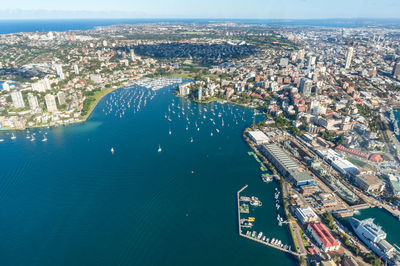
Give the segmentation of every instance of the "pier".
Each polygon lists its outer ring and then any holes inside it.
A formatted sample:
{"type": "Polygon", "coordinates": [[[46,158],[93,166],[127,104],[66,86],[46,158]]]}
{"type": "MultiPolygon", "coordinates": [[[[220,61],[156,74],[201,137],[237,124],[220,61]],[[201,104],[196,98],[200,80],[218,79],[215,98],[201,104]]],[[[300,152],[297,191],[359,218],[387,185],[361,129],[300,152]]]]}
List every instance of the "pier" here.
{"type": "Polygon", "coordinates": [[[298,253],[291,250],[287,249],[281,247],[262,240],[260,239],[254,238],[250,236],[246,235],[242,233],[242,227],[240,221],[241,221],[240,208],[240,193],[244,191],[248,186],[249,185],[245,185],[244,187],[240,189],[237,193],[237,201],[238,221],[238,228],[239,234],[240,236],[259,243],[269,247],[274,248],[281,251],[288,253],[295,256],[303,256],[307,255],[303,253],[298,253]]]}

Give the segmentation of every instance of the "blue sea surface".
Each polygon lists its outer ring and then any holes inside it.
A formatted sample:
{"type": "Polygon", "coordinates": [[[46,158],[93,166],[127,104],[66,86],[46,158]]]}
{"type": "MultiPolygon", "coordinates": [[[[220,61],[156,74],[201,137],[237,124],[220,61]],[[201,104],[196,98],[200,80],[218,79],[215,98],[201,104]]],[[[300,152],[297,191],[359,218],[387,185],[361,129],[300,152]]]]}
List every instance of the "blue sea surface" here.
{"type": "Polygon", "coordinates": [[[1,161],[0,184],[0,249],[1,265],[193,265],[295,265],[295,259],[279,251],[240,237],[238,231],[236,192],[245,185],[250,185],[241,195],[258,196],[264,206],[252,209],[250,215],[256,217],[255,230],[264,232],[269,238],[277,238],[286,244],[291,244],[286,226],[278,226],[274,195],[277,184],[273,182],[266,184],[261,181],[259,163],[246,153],[251,150],[242,138],[242,131],[253,122],[253,110],[233,105],[215,103],[199,104],[172,95],[175,87],[164,88],[156,92],[135,86],[129,89],[123,88],[113,92],[102,99],[87,122],[68,126],[15,132],[16,139],[12,140],[10,132],[0,132],[0,155],[1,161]],[[46,135],[48,141],[42,141],[46,135]]]}
{"type": "Polygon", "coordinates": [[[170,18],[172,19],[56,19],[12,20],[0,20],[0,34],[27,32],[69,31],[70,30],[88,30],[100,26],[106,26],[120,24],[135,24],[144,23],[167,22],[184,22],[205,24],[219,22],[233,22],[241,24],[249,24],[275,26],[303,26],[307,27],[312,26],[320,27],[349,28],[366,27],[376,25],[399,28],[400,24],[400,19],[301,19],[295,20],[285,19],[287,20],[279,19],[176,19],[170,18]]]}

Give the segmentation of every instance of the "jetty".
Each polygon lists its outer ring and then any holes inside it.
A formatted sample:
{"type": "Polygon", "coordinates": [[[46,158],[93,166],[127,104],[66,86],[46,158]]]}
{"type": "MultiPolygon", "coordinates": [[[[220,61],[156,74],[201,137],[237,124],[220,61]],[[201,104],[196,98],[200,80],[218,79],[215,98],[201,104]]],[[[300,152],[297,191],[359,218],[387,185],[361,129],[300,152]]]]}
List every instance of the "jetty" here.
{"type": "Polygon", "coordinates": [[[240,193],[244,191],[248,186],[249,185],[245,185],[244,187],[240,189],[237,193],[237,202],[238,222],[238,228],[239,234],[240,236],[259,243],[269,247],[274,248],[283,252],[285,252],[295,256],[301,257],[307,255],[304,253],[300,253],[293,251],[290,249],[282,247],[278,245],[267,242],[257,238],[250,235],[243,234],[242,229],[241,223],[240,204],[240,193]]]}

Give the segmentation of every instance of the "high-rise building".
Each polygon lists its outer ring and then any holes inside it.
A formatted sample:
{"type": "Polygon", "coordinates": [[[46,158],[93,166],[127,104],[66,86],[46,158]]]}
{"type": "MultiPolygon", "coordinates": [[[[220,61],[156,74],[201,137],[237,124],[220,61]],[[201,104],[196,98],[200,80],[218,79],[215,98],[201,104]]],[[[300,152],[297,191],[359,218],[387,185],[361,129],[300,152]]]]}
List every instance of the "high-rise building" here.
{"type": "Polygon", "coordinates": [[[45,101],[48,112],[55,112],[59,109],[57,109],[56,100],[55,96],[50,94],[46,94],[48,95],[45,95],[45,101]]]}
{"type": "Polygon", "coordinates": [[[352,60],[354,49],[353,47],[349,47],[346,55],[346,60],[345,69],[346,69],[350,68],[352,60]]]}
{"type": "Polygon", "coordinates": [[[306,78],[302,78],[300,82],[300,86],[299,89],[300,93],[304,96],[309,96],[311,95],[312,87],[312,82],[311,80],[306,78]]]}
{"type": "Polygon", "coordinates": [[[135,49],[130,49],[130,57],[132,61],[135,61],[136,60],[136,56],[134,50],[135,49]]]}
{"type": "Polygon", "coordinates": [[[33,84],[32,85],[32,90],[39,92],[44,92],[48,90],[51,90],[51,86],[49,80],[46,78],[44,78],[44,79],[33,84]]]}
{"type": "Polygon", "coordinates": [[[182,96],[186,96],[190,94],[190,83],[185,83],[187,84],[183,84],[179,85],[179,94],[182,96]]]}
{"type": "Polygon", "coordinates": [[[30,92],[27,96],[28,102],[31,110],[36,110],[39,106],[38,101],[36,96],[31,93],[30,92]]]}
{"type": "Polygon", "coordinates": [[[13,91],[11,94],[12,101],[15,108],[24,108],[25,106],[25,105],[22,95],[21,91],[13,91]]]}
{"type": "Polygon", "coordinates": [[[199,87],[198,92],[198,100],[201,101],[202,99],[202,89],[203,91],[202,87],[199,87]]]}
{"type": "Polygon", "coordinates": [[[298,59],[300,60],[304,60],[305,52],[303,49],[301,50],[299,50],[298,53],[298,59]]]}
{"type": "Polygon", "coordinates": [[[57,98],[59,105],[63,105],[66,104],[66,97],[65,93],[60,91],[60,92],[57,93],[57,98]]]}
{"type": "Polygon", "coordinates": [[[73,66],[75,75],[79,75],[79,68],[77,64],[73,64],[75,65],[73,66]]]}
{"type": "Polygon", "coordinates": [[[56,68],[56,72],[60,79],[63,80],[65,77],[63,72],[62,65],[60,64],[58,64],[54,67],[56,68]]]}
{"type": "Polygon", "coordinates": [[[393,68],[393,73],[392,71],[393,78],[400,80],[400,62],[397,62],[393,68]]]}

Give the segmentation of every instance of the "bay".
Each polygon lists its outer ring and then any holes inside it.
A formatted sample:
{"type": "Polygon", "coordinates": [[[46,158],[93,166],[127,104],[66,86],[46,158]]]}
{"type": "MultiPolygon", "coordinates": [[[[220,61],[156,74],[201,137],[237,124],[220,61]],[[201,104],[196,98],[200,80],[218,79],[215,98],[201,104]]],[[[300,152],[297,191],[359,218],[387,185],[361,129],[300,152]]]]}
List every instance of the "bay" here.
{"type": "Polygon", "coordinates": [[[240,237],[237,227],[236,192],[246,184],[250,186],[242,194],[258,196],[264,205],[251,213],[256,219],[255,228],[268,236],[281,239],[283,243],[290,244],[286,227],[277,225],[274,195],[275,183],[266,184],[261,181],[259,165],[248,153],[249,148],[242,138],[242,131],[253,122],[253,111],[242,107],[220,103],[198,104],[173,95],[173,86],[155,92],[135,86],[129,89],[122,89],[112,92],[101,100],[87,122],[70,126],[15,132],[16,140],[11,140],[10,132],[1,132],[0,155],[1,161],[0,184],[0,252],[2,265],[266,265],[295,265],[294,258],[273,249],[240,237]],[[35,141],[25,138],[34,135],[35,141]],[[45,135],[49,141],[41,141],[45,135]],[[109,150],[114,147],[114,154],[109,150]],[[158,152],[159,145],[163,151],[158,152]]]}

